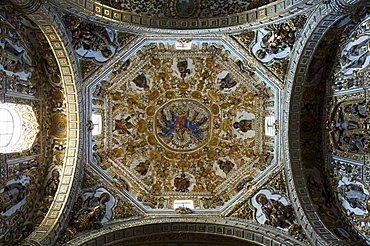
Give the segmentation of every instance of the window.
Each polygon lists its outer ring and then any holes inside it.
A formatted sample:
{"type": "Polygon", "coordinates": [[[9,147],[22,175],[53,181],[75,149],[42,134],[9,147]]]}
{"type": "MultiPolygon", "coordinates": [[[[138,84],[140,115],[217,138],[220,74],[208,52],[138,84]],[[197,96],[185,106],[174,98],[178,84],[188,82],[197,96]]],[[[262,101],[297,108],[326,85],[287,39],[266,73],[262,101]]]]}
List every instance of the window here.
{"type": "Polygon", "coordinates": [[[94,114],[93,112],[92,116],[91,121],[92,119],[93,125],[92,133],[93,137],[95,135],[100,135],[102,131],[102,118],[100,114],[94,114]]]}
{"type": "Polygon", "coordinates": [[[8,109],[2,108],[0,108],[0,146],[1,148],[5,147],[9,145],[12,139],[14,131],[14,120],[11,113],[8,109]]]}
{"type": "Polygon", "coordinates": [[[39,131],[39,126],[37,122],[36,118],[31,106],[25,105],[6,103],[0,103],[0,153],[7,153],[18,152],[23,151],[28,149],[32,146],[39,131]]]}
{"type": "Polygon", "coordinates": [[[174,203],[174,209],[176,209],[180,207],[186,207],[184,208],[194,209],[194,204],[193,200],[175,200],[174,203]]]}
{"type": "Polygon", "coordinates": [[[191,50],[192,44],[192,42],[188,41],[177,41],[175,44],[175,48],[178,50],[191,50]]]}
{"type": "Polygon", "coordinates": [[[271,137],[275,135],[275,117],[273,116],[267,116],[265,120],[265,132],[266,136],[271,136],[271,137]]]}

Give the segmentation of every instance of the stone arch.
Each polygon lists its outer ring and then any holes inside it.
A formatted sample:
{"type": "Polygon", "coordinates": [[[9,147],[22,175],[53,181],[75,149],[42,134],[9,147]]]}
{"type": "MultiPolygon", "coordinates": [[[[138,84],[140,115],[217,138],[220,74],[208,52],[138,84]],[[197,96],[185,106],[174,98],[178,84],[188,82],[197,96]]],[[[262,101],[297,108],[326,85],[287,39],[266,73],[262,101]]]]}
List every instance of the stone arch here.
{"type": "Polygon", "coordinates": [[[140,220],[124,221],[113,223],[102,229],[92,233],[87,233],[82,235],[67,243],[67,245],[119,245],[119,243],[126,242],[124,245],[131,240],[151,240],[141,243],[153,243],[153,240],[162,240],[162,236],[169,233],[174,235],[184,234],[193,234],[213,236],[217,236],[221,238],[232,240],[237,240],[237,242],[250,243],[250,245],[304,245],[304,243],[298,241],[281,231],[269,226],[260,225],[255,222],[235,219],[229,219],[189,218],[176,217],[178,218],[155,218],[140,220]]]}
{"type": "Polygon", "coordinates": [[[302,223],[310,241],[314,245],[345,245],[345,242],[342,241],[325,226],[316,212],[309,194],[304,175],[300,149],[300,115],[303,87],[311,60],[316,49],[320,41],[328,30],[346,13],[350,10],[354,10],[354,4],[359,1],[329,1],[330,3],[326,5],[324,4],[318,7],[308,20],[300,38],[297,42],[293,52],[294,56],[290,63],[285,85],[285,96],[286,100],[284,106],[284,131],[283,136],[286,148],[284,153],[285,157],[287,179],[289,183],[288,187],[291,199],[298,217],[302,223]]]}
{"type": "Polygon", "coordinates": [[[74,203],[82,174],[81,159],[81,147],[80,140],[82,136],[81,130],[79,98],[80,98],[79,91],[81,76],[78,71],[76,59],[73,54],[71,44],[67,35],[64,31],[65,29],[62,22],[51,6],[39,0],[23,0],[18,1],[12,1],[18,10],[27,15],[33,22],[37,24],[47,40],[55,56],[59,69],[66,102],[67,114],[67,124],[66,129],[67,133],[66,152],[63,162],[63,167],[61,171],[60,182],[52,203],[41,225],[22,243],[26,245],[53,245],[63,226],[74,203]]]}

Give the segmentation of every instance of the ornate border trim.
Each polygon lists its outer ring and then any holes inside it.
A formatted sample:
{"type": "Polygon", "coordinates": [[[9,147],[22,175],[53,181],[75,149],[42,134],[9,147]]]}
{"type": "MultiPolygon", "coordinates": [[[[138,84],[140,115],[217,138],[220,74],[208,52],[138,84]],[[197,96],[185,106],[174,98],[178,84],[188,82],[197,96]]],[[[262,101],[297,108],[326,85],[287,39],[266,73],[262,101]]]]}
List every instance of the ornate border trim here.
{"type": "Polygon", "coordinates": [[[305,245],[305,244],[291,237],[285,232],[269,226],[257,224],[256,222],[239,219],[223,218],[195,217],[184,217],[180,218],[151,218],[142,220],[120,221],[109,224],[105,227],[97,231],[85,233],[67,243],[66,245],[101,245],[109,243],[117,243],[121,240],[135,238],[139,236],[143,237],[165,233],[198,233],[212,235],[220,235],[228,237],[231,239],[234,238],[256,243],[260,245],[271,245],[282,246],[305,245]]]}
{"type": "Polygon", "coordinates": [[[54,4],[58,6],[68,6],[63,9],[89,20],[118,30],[125,31],[130,30],[137,33],[144,32],[152,33],[175,34],[225,33],[240,32],[247,28],[259,26],[278,21],[284,20],[301,12],[306,12],[315,5],[320,4],[320,0],[279,0],[261,7],[235,14],[221,17],[209,18],[173,19],[154,17],[139,15],[115,9],[109,6],[104,5],[94,0],[70,0],[66,1],[58,0],[54,0],[54,4]]]}
{"type": "Polygon", "coordinates": [[[67,35],[64,31],[65,29],[61,21],[52,8],[48,5],[44,5],[36,11],[28,15],[40,28],[48,41],[58,64],[64,89],[64,95],[66,100],[67,116],[67,135],[66,152],[59,186],[53,201],[47,214],[39,227],[26,239],[25,243],[44,245],[54,243],[64,224],[73,205],[81,177],[82,167],[80,163],[82,150],[80,142],[81,132],[81,125],[79,113],[79,99],[81,96],[78,90],[79,85],[76,81],[81,81],[81,77],[78,72],[78,64],[71,48],[70,42],[67,35]]]}
{"type": "Polygon", "coordinates": [[[321,39],[332,25],[342,16],[335,13],[325,5],[321,5],[310,17],[301,33],[303,34],[296,43],[290,63],[286,80],[284,109],[284,117],[282,129],[284,129],[283,135],[284,141],[284,153],[286,173],[290,198],[298,218],[303,226],[310,240],[313,245],[345,245],[345,243],[336,237],[323,223],[315,210],[306,185],[301,158],[300,147],[300,115],[302,94],[303,90],[302,88],[306,78],[311,59],[321,39]]]}

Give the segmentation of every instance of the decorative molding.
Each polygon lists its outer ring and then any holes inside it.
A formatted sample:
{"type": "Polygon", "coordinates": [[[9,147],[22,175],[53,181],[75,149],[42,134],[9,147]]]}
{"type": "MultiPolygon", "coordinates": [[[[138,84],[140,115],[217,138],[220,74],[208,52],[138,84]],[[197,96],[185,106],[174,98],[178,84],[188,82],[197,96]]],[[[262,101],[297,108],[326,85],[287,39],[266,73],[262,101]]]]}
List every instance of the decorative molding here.
{"type": "Polygon", "coordinates": [[[47,0],[10,0],[10,1],[16,8],[19,11],[23,14],[30,14],[36,12],[43,4],[47,2],[47,0]]]}
{"type": "Polygon", "coordinates": [[[266,225],[260,225],[255,222],[240,219],[222,218],[196,217],[188,214],[187,217],[171,218],[150,218],[142,220],[133,220],[119,221],[107,224],[107,226],[97,231],[89,232],[83,234],[67,243],[66,245],[97,245],[108,244],[112,245],[120,241],[138,237],[145,237],[153,235],[158,235],[169,232],[174,233],[196,233],[212,235],[220,235],[243,240],[256,243],[260,245],[278,245],[282,246],[295,245],[305,245],[305,244],[291,237],[285,232],[266,225]]]}
{"type": "Polygon", "coordinates": [[[270,24],[275,22],[282,21],[293,16],[306,12],[314,6],[321,3],[317,0],[279,0],[252,10],[228,16],[213,18],[204,18],[172,19],[146,16],[130,13],[115,9],[92,0],[70,0],[66,1],[58,0],[52,2],[57,6],[63,6],[66,11],[73,13],[81,17],[108,27],[122,31],[132,30],[130,32],[141,33],[145,32],[152,33],[173,34],[177,35],[181,34],[224,33],[240,32],[247,28],[255,28],[262,25],[270,24]]]}
{"type": "Polygon", "coordinates": [[[326,2],[331,10],[332,9],[333,12],[338,14],[342,14],[350,12],[353,7],[356,3],[360,2],[360,0],[329,0],[326,2]]]}
{"type": "Polygon", "coordinates": [[[325,5],[321,5],[310,17],[302,31],[302,35],[296,44],[293,51],[293,55],[290,62],[285,87],[284,117],[282,129],[285,129],[283,134],[285,145],[286,178],[289,184],[288,187],[289,194],[298,218],[303,226],[310,240],[313,245],[345,245],[345,243],[339,239],[329,230],[325,226],[319,217],[315,210],[306,185],[301,158],[300,149],[300,115],[302,95],[303,90],[302,88],[306,78],[309,65],[318,44],[326,32],[341,16],[335,13],[325,5]]]}
{"type": "Polygon", "coordinates": [[[67,35],[64,31],[65,29],[59,17],[55,14],[55,10],[48,5],[44,5],[33,13],[28,15],[40,28],[48,41],[57,61],[61,75],[66,99],[67,115],[67,133],[66,154],[60,179],[61,181],[52,203],[48,212],[40,226],[22,243],[25,245],[49,245],[54,243],[64,224],[73,205],[78,188],[82,170],[80,162],[82,154],[80,141],[81,133],[81,125],[79,113],[81,109],[79,105],[81,96],[78,90],[79,85],[76,81],[81,81],[81,76],[78,72],[78,66],[75,58],[67,35]]]}

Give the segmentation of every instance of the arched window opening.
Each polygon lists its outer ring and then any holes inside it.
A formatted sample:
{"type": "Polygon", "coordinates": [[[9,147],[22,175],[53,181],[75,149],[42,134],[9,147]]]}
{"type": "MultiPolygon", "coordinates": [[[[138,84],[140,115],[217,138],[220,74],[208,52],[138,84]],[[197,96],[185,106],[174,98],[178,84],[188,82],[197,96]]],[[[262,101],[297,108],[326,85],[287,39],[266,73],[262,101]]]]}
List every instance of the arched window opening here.
{"type": "Polygon", "coordinates": [[[20,152],[31,148],[34,142],[39,131],[39,125],[36,119],[35,114],[31,106],[27,105],[16,104],[8,103],[0,103],[0,153],[5,153],[20,152]]]}
{"type": "Polygon", "coordinates": [[[14,119],[10,111],[4,108],[0,108],[0,146],[1,148],[5,147],[9,145],[13,137],[14,129],[14,119]]]}

